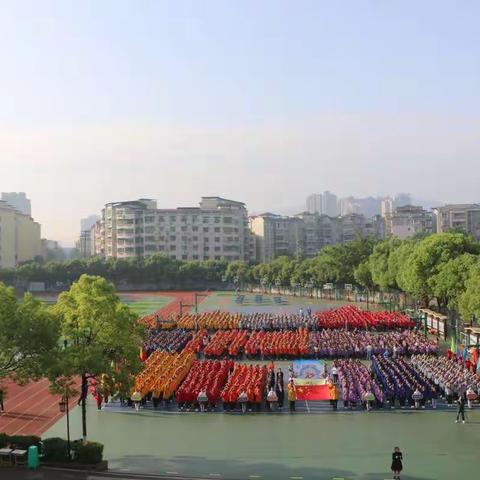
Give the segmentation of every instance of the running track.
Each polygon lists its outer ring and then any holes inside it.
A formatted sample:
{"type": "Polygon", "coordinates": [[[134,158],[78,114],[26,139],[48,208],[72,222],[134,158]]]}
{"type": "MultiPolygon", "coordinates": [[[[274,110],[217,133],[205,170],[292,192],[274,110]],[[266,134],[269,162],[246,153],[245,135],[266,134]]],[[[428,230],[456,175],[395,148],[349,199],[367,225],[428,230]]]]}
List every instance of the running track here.
{"type": "MultiPolygon", "coordinates": [[[[10,435],[36,435],[40,436],[65,415],[59,411],[60,395],[52,395],[49,390],[49,382],[45,379],[36,382],[32,382],[24,386],[20,386],[10,381],[2,382],[7,391],[4,401],[6,412],[0,416],[0,432],[6,433],[10,435]]],[[[146,295],[153,295],[173,297],[173,301],[157,312],[165,316],[179,312],[180,300],[185,304],[194,304],[194,297],[192,292],[134,292],[128,296],[141,298],[146,295]]],[[[69,404],[71,409],[76,405],[76,399],[70,399],[69,404]]],[[[200,302],[206,297],[199,297],[198,301],[200,302]]]]}

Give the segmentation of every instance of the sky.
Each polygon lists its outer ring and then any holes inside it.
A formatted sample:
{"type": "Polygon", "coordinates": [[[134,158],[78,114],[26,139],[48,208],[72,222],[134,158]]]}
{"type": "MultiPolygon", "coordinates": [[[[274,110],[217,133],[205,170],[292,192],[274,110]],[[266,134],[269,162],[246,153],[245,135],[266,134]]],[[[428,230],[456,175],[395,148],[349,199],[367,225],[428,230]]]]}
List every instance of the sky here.
{"type": "Polygon", "coordinates": [[[99,0],[0,0],[0,191],[25,191],[31,199],[33,217],[42,224],[42,236],[70,246],[78,236],[81,218],[100,211],[105,202],[155,197],[160,208],[197,205],[201,196],[217,195],[245,202],[252,213],[268,210],[280,213],[302,207],[309,193],[331,190],[341,196],[385,195],[402,191],[437,202],[480,202],[480,3],[476,1],[333,1],[205,0],[197,1],[99,0]]]}

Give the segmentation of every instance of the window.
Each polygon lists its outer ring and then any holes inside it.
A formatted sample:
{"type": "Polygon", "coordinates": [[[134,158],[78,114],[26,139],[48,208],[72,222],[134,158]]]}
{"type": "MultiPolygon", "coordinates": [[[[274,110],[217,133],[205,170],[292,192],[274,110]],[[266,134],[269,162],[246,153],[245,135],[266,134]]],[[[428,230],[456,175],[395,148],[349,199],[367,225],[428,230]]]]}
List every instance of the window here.
{"type": "Polygon", "coordinates": [[[145,238],[145,242],[155,242],[155,236],[146,236],[145,238]]]}
{"type": "Polygon", "coordinates": [[[209,231],[209,227],[204,227],[203,229],[204,233],[208,233],[209,231]]]}
{"type": "Polygon", "coordinates": [[[164,251],[165,249],[166,248],[162,245],[159,245],[158,247],[158,251],[164,251]]]}
{"type": "Polygon", "coordinates": [[[217,252],[221,251],[221,247],[219,246],[215,246],[214,248],[215,252],[217,252]]]}
{"type": "Polygon", "coordinates": [[[215,258],[215,260],[221,260],[221,256],[216,255],[215,258]]]}
{"type": "Polygon", "coordinates": [[[193,236],[192,239],[194,241],[198,241],[198,236],[193,236]]]}
{"type": "Polygon", "coordinates": [[[198,260],[199,256],[195,254],[194,254],[192,258],[195,260],[198,260]]]}
{"type": "Polygon", "coordinates": [[[154,216],[146,216],[145,219],[145,223],[153,223],[154,221],[154,216]]]}
{"type": "Polygon", "coordinates": [[[187,227],[186,226],[182,226],[181,229],[182,233],[183,232],[187,231],[187,227]]]}
{"type": "Polygon", "coordinates": [[[176,246],[174,245],[170,245],[170,251],[174,251],[176,248],[176,246]]]}
{"type": "Polygon", "coordinates": [[[161,223],[165,222],[165,217],[161,216],[158,217],[158,222],[161,223]]]}
{"type": "Polygon", "coordinates": [[[215,227],[214,229],[215,233],[220,233],[221,230],[220,227],[215,227]]]}
{"type": "Polygon", "coordinates": [[[220,237],[216,237],[215,236],[214,241],[218,243],[219,242],[221,241],[220,237]]]}
{"type": "Polygon", "coordinates": [[[221,219],[220,217],[214,217],[214,222],[216,223],[220,223],[221,219]]]}
{"type": "Polygon", "coordinates": [[[208,252],[210,248],[208,247],[210,246],[204,246],[204,252],[208,252]]]}
{"type": "Polygon", "coordinates": [[[193,226],[192,229],[192,231],[197,232],[198,231],[198,227],[197,226],[193,226]]]}
{"type": "Polygon", "coordinates": [[[226,224],[231,224],[233,219],[231,218],[233,217],[224,217],[223,222],[226,224]]]}
{"type": "Polygon", "coordinates": [[[176,241],[176,236],[174,235],[170,235],[170,241],[176,241]]]}
{"type": "Polygon", "coordinates": [[[155,228],[150,226],[145,228],[145,233],[153,233],[155,232],[155,228]]]}
{"type": "Polygon", "coordinates": [[[181,237],[182,241],[186,242],[187,240],[188,242],[188,236],[183,236],[181,237]]]}
{"type": "Polygon", "coordinates": [[[146,251],[155,251],[156,249],[156,245],[146,245],[145,248],[146,251]]]}
{"type": "Polygon", "coordinates": [[[182,255],[182,260],[188,260],[188,255],[182,255]]]}
{"type": "Polygon", "coordinates": [[[210,217],[203,217],[203,223],[209,223],[210,221],[210,217]]]}
{"type": "Polygon", "coordinates": [[[192,249],[195,251],[199,250],[198,249],[198,244],[197,246],[196,244],[192,246],[192,249]]]}
{"type": "Polygon", "coordinates": [[[176,221],[176,217],[174,216],[170,216],[169,219],[171,223],[177,222],[176,221]]]}

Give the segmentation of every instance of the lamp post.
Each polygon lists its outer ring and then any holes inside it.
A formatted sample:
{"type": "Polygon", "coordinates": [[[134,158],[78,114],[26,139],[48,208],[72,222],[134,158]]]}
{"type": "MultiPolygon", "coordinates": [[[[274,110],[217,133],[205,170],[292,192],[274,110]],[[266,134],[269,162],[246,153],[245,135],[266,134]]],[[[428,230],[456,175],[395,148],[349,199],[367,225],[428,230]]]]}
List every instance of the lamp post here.
{"type": "Polygon", "coordinates": [[[70,432],[69,409],[69,397],[68,386],[65,386],[64,394],[61,401],[59,403],[59,409],[61,413],[66,413],[67,431],[67,452],[68,460],[71,461],[71,453],[70,432]]]}

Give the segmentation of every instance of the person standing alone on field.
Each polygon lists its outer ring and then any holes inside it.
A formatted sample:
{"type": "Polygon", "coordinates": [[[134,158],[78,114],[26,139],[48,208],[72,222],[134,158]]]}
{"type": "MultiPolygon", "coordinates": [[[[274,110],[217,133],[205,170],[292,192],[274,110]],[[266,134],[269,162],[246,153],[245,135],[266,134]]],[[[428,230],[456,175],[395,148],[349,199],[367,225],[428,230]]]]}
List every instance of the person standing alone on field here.
{"type": "Polygon", "coordinates": [[[462,423],[465,424],[465,403],[463,395],[461,395],[456,402],[457,404],[457,412],[456,423],[459,423],[460,415],[462,419],[462,423]]]}
{"type": "Polygon", "coordinates": [[[394,475],[394,479],[400,479],[400,473],[403,469],[403,463],[402,465],[403,456],[399,448],[400,447],[395,447],[393,452],[392,455],[392,460],[391,469],[394,475]]]}

